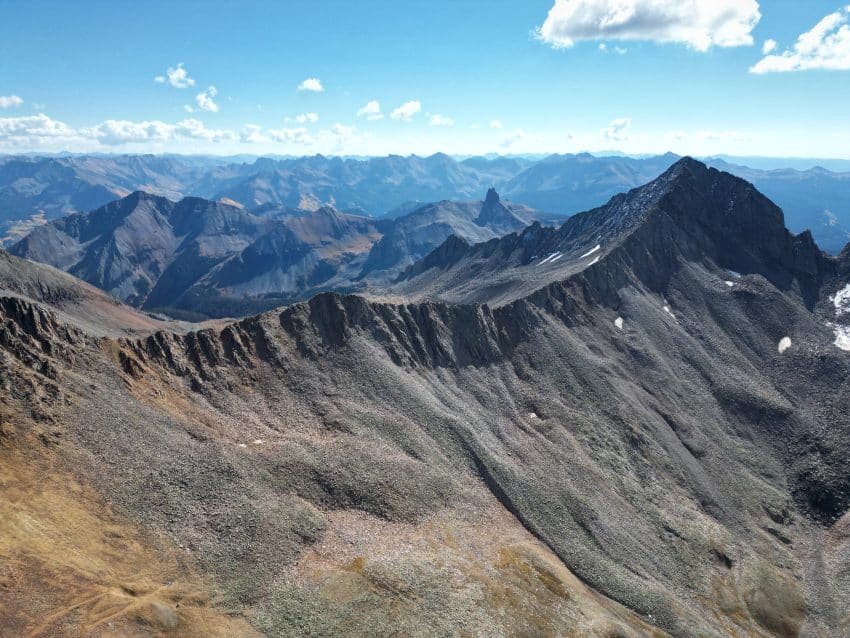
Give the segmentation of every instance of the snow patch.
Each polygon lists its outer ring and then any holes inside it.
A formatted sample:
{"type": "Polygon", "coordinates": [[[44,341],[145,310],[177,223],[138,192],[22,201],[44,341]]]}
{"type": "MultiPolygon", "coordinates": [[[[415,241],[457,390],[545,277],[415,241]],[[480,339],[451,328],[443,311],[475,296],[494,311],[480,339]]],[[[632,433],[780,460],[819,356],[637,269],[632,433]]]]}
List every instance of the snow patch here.
{"type": "Polygon", "coordinates": [[[778,345],[778,352],[783,353],[787,350],[792,346],[792,342],[790,338],[786,336],[781,339],[778,345]]]}
{"type": "Polygon", "coordinates": [[[559,253],[559,254],[552,259],[550,263],[554,263],[560,259],[561,259],[563,255],[559,253]]]}
{"type": "Polygon", "coordinates": [[[850,282],[844,288],[836,293],[834,297],[831,298],[836,309],[836,315],[840,316],[846,313],[850,313],[850,282]]]}
{"type": "Polygon", "coordinates": [[[669,307],[670,306],[665,305],[664,307],[663,305],[663,310],[669,315],[675,319],[675,316],[669,307]]]}
{"type": "Polygon", "coordinates": [[[592,261],[588,263],[588,267],[589,266],[596,264],[600,260],[600,256],[597,255],[592,261]]]}
{"type": "Polygon", "coordinates": [[[728,270],[730,271],[726,271],[734,278],[739,279],[742,277],[741,273],[734,271],[728,270]]]}
{"type": "Polygon", "coordinates": [[[539,418],[539,417],[535,412],[531,412],[528,414],[528,418],[534,420],[540,419],[539,418]]]}
{"type": "Polygon", "coordinates": [[[623,330],[624,321],[622,317],[617,317],[614,322],[615,325],[619,330],[623,330]]]}
{"type": "Polygon", "coordinates": [[[560,258],[563,254],[559,251],[550,254],[544,259],[537,264],[540,266],[560,258]]]}
{"type": "Polygon", "coordinates": [[[245,448],[248,446],[244,443],[240,443],[237,445],[241,448],[245,448]]]}
{"type": "Polygon", "coordinates": [[[584,254],[580,256],[580,259],[584,259],[584,258],[588,257],[601,249],[601,245],[596,245],[596,246],[584,254]]]}
{"type": "Polygon", "coordinates": [[[730,288],[734,286],[735,284],[734,282],[730,281],[726,280],[728,281],[723,282],[727,285],[726,286],[730,287],[730,288]]]}
{"type": "Polygon", "coordinates": [[[843,326],[833,325],[835,336],[834,345],[840,349],[846,351],[850,351],[850,326],[843,326]]]}
{"type": "Polygon", "coordinates": [[[255,439],[253,442],[254,445],[260,445],[264,443],[264,441],[260,439],[255,439]]]}

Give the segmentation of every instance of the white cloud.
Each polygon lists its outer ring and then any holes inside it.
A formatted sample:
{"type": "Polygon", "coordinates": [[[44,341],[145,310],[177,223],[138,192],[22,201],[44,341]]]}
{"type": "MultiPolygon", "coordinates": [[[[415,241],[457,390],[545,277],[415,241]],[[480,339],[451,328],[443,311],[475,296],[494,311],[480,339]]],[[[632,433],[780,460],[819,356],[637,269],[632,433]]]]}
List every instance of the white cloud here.
{"type": "Polygon", "coordinates": [[[300,124],[311,123],[315,123],[319,121],[319,117],[317,113],[313,112],[299,114],[291,118],[289,117],[285,118],[285,121],[290,122],[295,122],[300,124]]]}
{"type": "Polygon", "coordinates": [[[206,90],[196,95],[195,100],[199,109],[210,112],[219,112],[219,105],[214,101],[214,98],[217,94],[217,90],[215,86],[209,86],[206,90]]]}
{"type": "Polygon", "coordinates": [[[503,138],[500,144],[501,147],[506,149],[512,147],[517,143],[527,138],[527,134],[521,129],[517,129],[503,138]]]}
{"type": "Polygon", "coordinates": [[[43,114],[32,116],[0,118],[0,143],[5,145],[27,147],[35,147],[43,145],[47,141],[53,141],[65,139],[69,140],[78,137],[77,131],[60,121],[54,120],[43,114]]]}
{"type": "Polygon", "coordinates": [[[313,143],[313,138],[305,127],[298,127],[294,128],[286,128],[268,131],[269,137],[276,142],[303,145],[308,145],[313,143]]]}
{"type": "Polygon", "coordinates": [[[182,89],[191,87],[195,85],[195,80],[189,76],[182,62],[173,68],[169,67],[166,72],[165,76],[160,75],[154,78],[155,83],[168,84],[175,88],[182,89]]]}
{"type": "Polygon", "coordinates": [[[431,114],[429,120],[429,124],[432,126],[453,126],[455,122],[453,118],[441,115],[442,114],[431,114]]]}
{"type": "Polygon", "coordinates": [[[770,53],[776,49],[777,45],[776,40],[772,39],[768,39],[763,42],[762,48],[762,54],[766,55],[770,53]]]}
{"type": "Polygon", "coordinates": [[[404,103],[395,109],[390,114],[390,118],[407,122],[410,122],[415,115],[421,111],[421,103],[415,99],[404,103]]]}
{"type": "Polygon", "coordinates": [[[757,0],[556,0],[543,24],[537,31],[537,38],[557,48],[570,48],[578,41],[593,40],[649,41],[682,43],[698,51],[706,51],[714,46],[728,47],[754,44],[751,32],[761,17],[757,0]]]}
{"type": "Polygon", "coordinates": [[[144,121],[138,122],[123,120],[107,120],[93,128],[83,129],[80,133],[84,136],[94,139],[104,145],[117,145],[157,141],[161,142],[179,139],[191,139],[215,142],[235,140],[236,136],[232,131],[211,129],[206,128],[204,124],[196,119],[187,119],[174,124],[170,124],[160,121],[144,121]]]}
{"type": "Polygon", "coordinates": [[[10,95],[8,96],[0,96],[0,108],[20,107],[23,103],[23,99],[16,95],[10,95]]]}
{"type": "Polygon", "coordinates": [[[494,119],[490,121],[489,125],[491,129],[503,129],[503,122],[497,119],[494,119]]]}
{"type": "Polygon", "coordinates": [[[356,136],[356,127],[344,125],[338,123],[333,125],[331,131],[331,135],[336,138],[337,145],[350,142],[354,140],[356,136]]]}
{"type": "Polygon", "coordinates": [[[186,103],[183,107],[184,110],[188,113],[193,113],[196,111],[195,110],[191,105],[187,104],[186,103]]]}
{"type": "Polygon", "coordinates": [[[187,119],[177,123],[174,131],[175,137],[182,137],[196,139],[202,139],[214,142],[235,140],[236,136],[232,131],[228,130],[209,129],[200,121],[196,119],[187,119]]]}
{"type": "Polygon", "coordinates": [[[384,116],[381,112],[381,108],[380,103],[376,100],[372,100],[358,110],[356,115],[359,117],[366,117],[367,120],[371,120],[373,121],[383,119],[384,116]]]}
{"type": "Polygon", "coordinates": [[[240,141],[244,143],[258,143],[267,142],[268,138],[262,134],[262,129],[259,125],[251,124],[246,124],[240,132],[240,141]]]}
{"type": "Polygon", "coordinates": [[[601,129],[606,141],[623,141],[627,140],[631,126],[631,118],[619,118],[612,120],[606,128],[601,129]]]}
{"type": "Polygon", "coordinates": [[[321,82],[318,78],[307,78],[300,83],[297,88],[298,91],[323,92],[324,88],[321,82]]]}
{"type": "Polygon", "coordinates": [[[267,131],[269,139],[275,142],[292,146],[311,147],[340,150],[345,150],[346,146],[358,140],[356,130],[353,126],[348,126],[336,123],[329,129],[322,130],[315,134],[310,134],[305,127],[286,128],[267,131]]]}
{"type": "MultiPolygon", "coordinates": [[[[810,30],[800,35],[793,48],[778,54],[765,55],[759,62],[750,68],[750,73],[759,74],[774,72],[787,72],[817,69],[838,70],[850,70],[850,27],[847,22],[850,17],[850,4],[842,9],[826,16],[810,30]]],[[[773,50],[764,50],[766,54],[773,50]]]]}

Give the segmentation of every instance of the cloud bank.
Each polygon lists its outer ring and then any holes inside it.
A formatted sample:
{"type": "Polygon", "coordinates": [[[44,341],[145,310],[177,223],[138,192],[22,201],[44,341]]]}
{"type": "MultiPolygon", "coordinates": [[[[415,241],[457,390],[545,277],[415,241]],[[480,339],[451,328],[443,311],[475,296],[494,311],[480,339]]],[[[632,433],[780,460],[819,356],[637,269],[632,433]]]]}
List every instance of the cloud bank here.
{"type": "Polygon", "coordinates": [[[537,38],[557,48],[570,48],[580,41],[596,40],[648,41],[684,44],[695,50],[703,52],[713,47],[733,47],[753,44],[752,30],[761,18],[757,0],[556,0],[544,22],[537,31],[537,38]]]}

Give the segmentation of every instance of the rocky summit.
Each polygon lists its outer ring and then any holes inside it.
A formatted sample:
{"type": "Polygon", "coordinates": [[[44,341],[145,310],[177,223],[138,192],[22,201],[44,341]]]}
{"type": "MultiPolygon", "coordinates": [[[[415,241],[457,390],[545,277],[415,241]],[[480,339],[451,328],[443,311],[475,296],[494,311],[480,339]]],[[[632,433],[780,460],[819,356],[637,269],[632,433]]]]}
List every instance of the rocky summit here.
{"type": "MultiPolygon", "coordinates": [[[[147,316],[62,271],[0,252],[0,616],[3,636],[569,636],[678,638],[847,636],[850,615],[850,248],[833,257],[821,251],[810,234],[786,231],[782,211],[748,182],[685,157],[654,180],[554,228],[516,223],[523,218],[492,191],[464,214],[468,224],[500,228],[501,237],[466,239],[452,235],[394,277],[374,281],[362,296],[330,291],[247,318],[191,324],[147,316]]],[[[278,224],[258,238],[269,219],[226,204],[152,203],[140,194],[88,217],[45,228],[42,245],[71,256],[120,289],[147,296],[180,279],[180,250],[218,261],[206,277],[228,287],[248,286],[236,264],[281,269],[318,221],[278,224]],[[135,219],[157,219],[163,232],[145,238],[145,261],[125,258],[135,219]],[[140,289],[139,272],[175,272],[140,289]]],[[[362,245],[372,223],[327,210],[320,227],[362,245]]],[[[362,250],[364,265],[377,258],[374,247],[362,250]]]]}

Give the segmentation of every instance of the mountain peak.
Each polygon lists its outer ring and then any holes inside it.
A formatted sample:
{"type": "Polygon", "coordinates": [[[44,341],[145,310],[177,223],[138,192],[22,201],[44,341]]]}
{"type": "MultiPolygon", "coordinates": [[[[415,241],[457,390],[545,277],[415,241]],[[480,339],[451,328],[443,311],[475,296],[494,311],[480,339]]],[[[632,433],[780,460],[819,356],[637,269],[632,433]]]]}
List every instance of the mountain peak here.
{"type": "Polygon", "coordinates": [[[485,197],[484,204],[486,206],[493,205],[499,203],[500,199],[499,195],[494,187],[490,187],[487,192],[485,197]]]}
{"type": "Polygon", "coordinates": [[[675,177],[686,173],[693,175],[705,175],[711,170],[706,164],[689,156],[685,156],[673,163],[670,167],[662,176],[675,177]]]}

